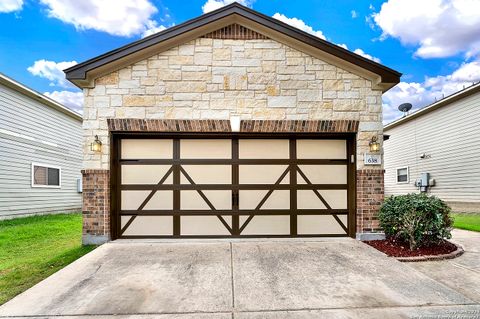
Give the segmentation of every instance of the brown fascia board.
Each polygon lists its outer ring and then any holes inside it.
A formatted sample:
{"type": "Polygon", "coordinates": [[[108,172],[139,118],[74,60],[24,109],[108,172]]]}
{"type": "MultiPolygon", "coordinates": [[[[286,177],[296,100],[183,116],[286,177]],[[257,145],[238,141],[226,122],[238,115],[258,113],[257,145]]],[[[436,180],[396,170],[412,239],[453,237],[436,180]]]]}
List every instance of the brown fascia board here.
{"type": "Polygon", "coordinates": [[[228,5],[157,33],[124,46],[83,62],[64,70],[67,79],[78,86],[77,81],[80,82],[87,79],[87,72],[104,65],[123,58],[131,54],[205,25],[228,16],[236,14],[272,29],[278,32],[286,35],[360,67],[380,76],[382,83],[393,84],[399,83],[402,74],[392,69],[356,54],[350,51],[291,26],[278,20],[258,12],[235,2],[228,5]]]}

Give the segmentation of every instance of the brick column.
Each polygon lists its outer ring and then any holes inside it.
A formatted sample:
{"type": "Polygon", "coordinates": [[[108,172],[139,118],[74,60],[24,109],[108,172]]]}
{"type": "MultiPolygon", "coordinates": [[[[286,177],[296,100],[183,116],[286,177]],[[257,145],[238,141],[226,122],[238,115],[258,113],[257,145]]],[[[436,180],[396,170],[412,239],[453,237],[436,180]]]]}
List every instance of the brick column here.
{"type": "MultiPolygon", "coordinates": [[[[357,234],[360,234],[360,239],[369,237],[368,234],[377,233],[383,232],[379,225],[378,216],[378,211],[384,199],[384,171],[380,169],[362,169],[357,171],[357,234]]],[[[370,235],[370,237],[376,237],[371,235],[370,235]]]]}
{"type": "Polygon", "coordinates": [[[83,229],[82,240],[83,244],[99,244],[107,242],[110,236],[110,193],[109,170],[103,169],[88,169],[86,170],[82,170],[83,180],[83,206],[82,210],[83,218],[83,229]]]}

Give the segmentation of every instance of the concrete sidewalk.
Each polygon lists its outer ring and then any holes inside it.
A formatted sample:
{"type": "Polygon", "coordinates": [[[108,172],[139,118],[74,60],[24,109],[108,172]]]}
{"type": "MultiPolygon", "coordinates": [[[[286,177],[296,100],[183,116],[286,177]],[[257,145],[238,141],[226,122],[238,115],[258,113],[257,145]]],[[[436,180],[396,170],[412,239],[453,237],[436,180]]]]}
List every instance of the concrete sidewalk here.
{"type": "Polygon", "coordinates": [[[131,318],[361,318],[397,318],[442,316],[437,318],[449,318],[448,314],[460,315],[464,318],[478,318],[480,311],[477,295],[465,293],[429,277],[411,266],[389,258],[367,245],[352,239],[304,240],[283,240],[148,242],[117,241],[102,246],[0,307],[0,316],[31,316],[41,318],[55,316],[100,317],[131,318]]]}
{"type": "Polygon", "coordinates": [[[452,231],[453,241],[461,245],[465,251],[463,255],[454,259],[437,262],[433,261],[429,262],[413,263],[408,264],[415,269],[459,292],[480,304],[480,232],[475,232],[456,229],[452,231]]]}

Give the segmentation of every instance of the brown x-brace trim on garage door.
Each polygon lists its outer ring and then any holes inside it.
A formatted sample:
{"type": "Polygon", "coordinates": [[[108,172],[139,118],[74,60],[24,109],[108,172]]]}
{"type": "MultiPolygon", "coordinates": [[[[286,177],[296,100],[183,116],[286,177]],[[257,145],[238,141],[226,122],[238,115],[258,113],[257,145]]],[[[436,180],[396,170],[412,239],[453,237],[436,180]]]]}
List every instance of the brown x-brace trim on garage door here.
{"type": "MultiPolygon", "coordinates": [[[[181,236],[180,221],[181,216],[217,216],[232,237],[287,237],[276,235],[263,235],[257,236],[241,235],[243,231],[254,217],[258,215],[290,215],[290,236],[310,237],[315,236],[342,236],[337,234],[297,235],[297,215],[331,215],[346,233],[353,238],[355,227],[355,164],[354,158],[355,142],[354,135],[344,134],[331,134],[327,135],[317,134],[251,134],[201,134],[197,135],[175,134],[135,134],[123,133],[112,135],[111,147],[112,161],[111,184],[112,190],[111,201],[112,238],[129,238],[133,237],[123,235],[125,231],[133,222],[137,216],[173,216],[173,222],[173,237],[223,237],[221,236],[181,236]],[[122,138],[134,139],[139,138],[162,138],[173,139],[173,159],[146,159],[124,160],[120,158],[122,138]],[[197,138],[228,139],[232,140],[232,154],[231,159],[180,159],[180,140],[184,138],[197,138]],[[347,140],[347,159],[296,159],[296,140],[301,138],[342,139],[347,140]],[[239,139],[250,139],[252,138],[289,139],[290,159],[239,159],[239,139]],[[139,165],[172,165],[157,184],[121,185],[121,165],[139,165]],[[197,184],[182,166],[184,164],[211,165],[219,164],[231,166],[232,179],[231,184],[197,184]],[[239,165],[273,165],[285,164],[287,167],[274,184],[239,184],[239,165]],[[347,165],[347,184],[313,184],[298,165],[302,164],[319,165],[347,165]],[[182,210],[180,206],[180,190],[196,190],[200,196],[211,210],[182,210]],[[143,210],[148,202],[158,190],[173,190],[173,210],[143,210]],[[136,210],[121,210],[121,190],[150,190],[149,194],[136,210]],[[217,209],[203,192],[205,190],[230,190],[232,194],[232,210],[217,209]],[[336,189],[347,189],[348,209],[333,209],[318,190],[333,190],[336,189]],[[239,190],[269,190],[254,209],[239,209],[239,190]],[[260,209],[275,190],[290,190],[290,209],[260,209]],[[312,190],[324,205],[325,209],[297,209],[297,190],[312,190]],[[125,225],[120,228],[120,216],[131,216],[125,225]],[[348,224],[344,225],[337,215],[348,215],[348,224]],[[305,180],[306,184],[297,184],[297,172],[305,180]],[[180,184],[180,177],[183,174],[190,184],[180,184]],[[232,222],[231,227],[222,216],[232,216],[232,222]],[[173,177],[173,184],[163,184],[171,174],[173,177]],[[282,180],[290,173],[289,184],[281,184],[282,180]],[[239,216],[248,215],[247,219],[240,225],[239,216]]],[[[168,237],[172,236],[132,236],[135,238],[168,237]]]]}

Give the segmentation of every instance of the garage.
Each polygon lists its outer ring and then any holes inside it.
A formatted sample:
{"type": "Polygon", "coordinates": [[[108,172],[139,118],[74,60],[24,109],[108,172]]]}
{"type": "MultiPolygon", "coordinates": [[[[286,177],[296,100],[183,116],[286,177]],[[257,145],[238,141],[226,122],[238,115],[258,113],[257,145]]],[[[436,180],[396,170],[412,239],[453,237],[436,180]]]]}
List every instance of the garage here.
{"type": "Polygon", "coordinates": [[[84,91],[84,157],[82,175],[83,197],[83,244],[99,244],[118,238],[265,237],[347,236],[359,238],[381,238],[382,232],[377,214],[384,197],[382,94],[400,82],[400,73],[301,30],[235,3],[226,6],[73,66],[66,70],[66,78],[84,91]],[[375,157],[375,163],[364,160],[375,157]]]}
{"type": "Polygon", "coordinates": [[[112,238],[174,238],[264,237],[353,236],[355,227],[354,166],[354,138],[342,135],[316,136],[288,135],[245,135],[239,134],[189,135],[179,134],[175,136],[124,134],[112,136],[112,217],[112,238]]]}

